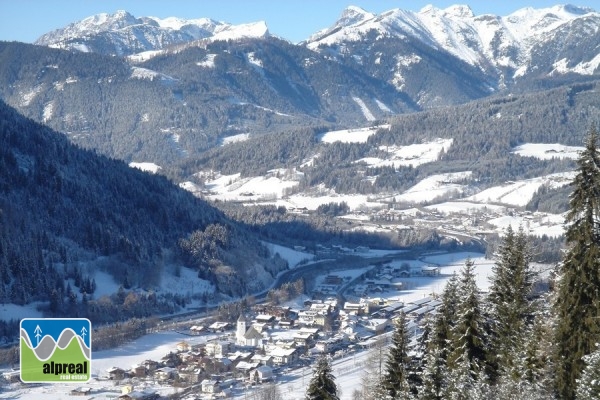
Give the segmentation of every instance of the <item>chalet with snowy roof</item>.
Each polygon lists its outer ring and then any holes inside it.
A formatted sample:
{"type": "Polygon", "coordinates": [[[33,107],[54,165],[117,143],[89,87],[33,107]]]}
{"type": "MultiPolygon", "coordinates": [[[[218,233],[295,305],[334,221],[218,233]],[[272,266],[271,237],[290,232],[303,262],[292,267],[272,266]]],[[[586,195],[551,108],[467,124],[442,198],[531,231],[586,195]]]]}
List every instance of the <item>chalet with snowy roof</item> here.
{"type": "Polygon", "coordinates": [[[187,342],[183,341],[180,341],[176,346],[177,351],[180,352],[186,352],[190,350],[190,346],[187,342]]]}
{"type": "Polygon", "coordinates": [[[285,329],[290,329],[294,326],[295,320],[289,319],[281,319],[278,324],[280,328],[285,329]]]}
{"type": "Polygon", "coordinates": [[[220,341],[214,340],[216,341],[211,341],[207,343],[205,348],[206,350],[206,354],[210,356],[218,357],[222,357],[224,356],[233,350],[234,344],[229,341],[220,341]]]}
{"type": "Polygon", "coordinates": [[[126,376],[126,371],[118,367],[112,367],[107,370],[107,372],[110,380],[121,380],[125,378],[126,376]]]}
{"type": "Polygon", "coordinates": [[[157,361],[148,359],[142,362],[141,365],[143,365],[148,373],[152,373],[154,371],[158,368],[159,368],[159,364],[157,361]]]}
{"type": "Polygon", "coordinates": [[[178,373],[177,369],[173,367],[164,367],[156,370],[154,375],[158,380],[162,381],[166,381],[172,379],[176,377],[178,373]]]}
{"type": "Polygon", "coordinates": [[[274,364],[279,365],[284,365],[291,364],[295,362],[299,359],[300,352],[298,348],[286,348],[276,347],[271,350],[270,354],[273,358],[274,364]]]}
{"type": "Polygon", "coordinates": [[[70,395],[75,396],[88,396],[91,394],[92,390],[92,388],[90,387],[79,387],[70,391],[70,395]]]}
{"type": "Polygon", "coordinates": [[[20,370],[10,370],[12,371],[3,372],[2,375],[5,380],[10,383],[19,382],[20,382],[20,370]]]}
{"type": "Polygon", "coordinates": [[[117,398],[120,400],[155,400],[160,398],[159,394],[155,391],[147,390],[143,390],[145,391],[134,391],[124,394],[121,395],[117,398]]]}
{"type": "Polygon", "coordinates": [[[438,276],[440,275],[440,267],[436,266],[423,266],[421,272],[423,276],[429,276],[431,277],[438,276]]]}
{"type": "Polygon", "coordinates": [[[226,322],[215,322],[209,326],[208,329],[213,332],[223,332],[231,327],[230,323],[226,322]]]}
{"type": "Polygon", "coordinates": [[[390,324],[390,320],[389,319],[381,318],[371,318],[360,322],[362,323],[360,324],[362,325],[367,329],[374,332],[378,333],[382,333],[390,324]]]}
{"type": "Polygon", "coordinates": [[[144,365],[138,364],[134,364],[131,369],[131,373],[136,377],[141,378],[145,377],[147,373],[147,371],[144,365]]]}
{"type": "Polygon", "coordinates": [[[263,382],[269,381],[273,380],[274,376],[273,370],[274,369],[269,366],[264,365],[257,367],[254,372],[255,374],[256,380],[262,383],[263,382]]]}
{"type": "Polygon", "coordinates": [[[365,315],[369,313],[369,308],[368,303],[361,303],[345,302],[344,305],[343,310],[347,313],[353,313],[356,315],[365,315]]]}
{"type": "Polygon", "coordinates": [[[273,366],[273,358],[271,355],[267,355],[255,354],[251,357],[251,362],[258,362],[260,365],[273,366]]]}
{"type": "Polygon", "coordinates": [[[240,361],[235,367],[235,369],[239,371],[245,375],[245,376],[249,376],[250,371],[254,370],[260,366],[260,363],[256,362],[254,362],[240,361]]]}
{"type": "Polygon", "coordinates": [[[200,382],[203,376],[203,370],[193,365],[188,365],[178,370],[178,375],[180,379],[189,383],[194,384],[200,382]]]}
{"type": "Polygon", "coordinates": [[[218,383],[218,381],[210,379],[206,379],[201,382],[201,387],[202,393],[217,393],[220,391],[220,387],[218,383]]]}
{"type": "Polygon", "coordinates": [[[276,321],[276,317],[272,315],[266,314],[258,314],[255,319],[257,323],[262,324],[266,324],[273,325],[276,321]]]}

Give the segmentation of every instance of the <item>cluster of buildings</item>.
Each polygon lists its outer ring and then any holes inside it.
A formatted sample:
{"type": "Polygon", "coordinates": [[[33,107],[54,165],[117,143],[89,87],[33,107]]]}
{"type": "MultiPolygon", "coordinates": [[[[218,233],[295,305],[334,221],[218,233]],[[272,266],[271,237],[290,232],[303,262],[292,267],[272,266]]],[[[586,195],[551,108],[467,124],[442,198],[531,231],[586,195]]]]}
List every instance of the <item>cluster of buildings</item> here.
{"type": "Polygon", "coordinates": [[[419,322],[425,313],[434,311],[440,302],[430,296],[410,303],[394,302],[383,304],[371,304],[346,302],[340,306],[335,299],[306,301],[301,309],[293,310],[289,307],[262,305],[254,307],[251,319],[241,314],[234,324],[224,322],[211,324],[205,328],[197,325],[191,326],[189,333],[193,337],[205,336],[206,340],[199,344],[190,345],[187,340],[176,344],[174,351],[166,355],[160,360],[147,360],[126,370],[115,366],[106,372],[111,379],[117,381],[129,378],[148,379],[177,387],[194,387],[191,399],[226,398],[245,387],[274,381],[289,368],[308,365],[312,359],[323,353],[330,354],[335,357],[343,353],[349,348],[367,348],[374,344],[378,335],[393,330],[393,318],[400,312],[404,312],[409,319],[409,330],[416,335],[419,330],[419,322]]]}

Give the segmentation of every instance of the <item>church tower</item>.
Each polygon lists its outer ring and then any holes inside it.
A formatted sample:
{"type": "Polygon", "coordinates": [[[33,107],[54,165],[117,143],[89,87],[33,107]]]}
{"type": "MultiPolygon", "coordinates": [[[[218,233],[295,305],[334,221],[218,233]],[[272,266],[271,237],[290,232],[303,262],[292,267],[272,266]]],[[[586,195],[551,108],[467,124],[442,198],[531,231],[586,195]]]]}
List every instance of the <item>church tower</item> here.
{"type": "Polygon", "coordinates": [[[247,330],[247,322],[243,314],[240,314],[240,315],[237,321],[236,337],[236,341],[238,345],[245,345],[245,334],[247,330]]]}

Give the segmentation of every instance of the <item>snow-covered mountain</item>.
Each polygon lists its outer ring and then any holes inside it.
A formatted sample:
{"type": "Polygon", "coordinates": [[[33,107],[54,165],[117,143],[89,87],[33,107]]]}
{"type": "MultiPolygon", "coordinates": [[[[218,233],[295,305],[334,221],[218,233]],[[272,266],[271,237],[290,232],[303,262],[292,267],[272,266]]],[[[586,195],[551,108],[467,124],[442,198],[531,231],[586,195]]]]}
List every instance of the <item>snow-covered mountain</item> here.
{"type": "Polygon", "coordinates": [[[172,45],[184,43],[200,39],[211,38],[218,40],[234,39],[248,37],[263,37],[269,35],[266,24],[262,21],[253,23],[238,25],[233,25],[206,18],[194,19],[190,20],[172,17],[162,19],[154,17],[143,17],[137,18],[126,11],[120,10],[113,14],[104,13],[95,15],[43,35],[34,44],[65,49],[73,49],[86,52],[92,52],[109,55],[125,56],[151,50],[158,50],[172,45]]]}
{"type": "MultiPolygon", "coordinates": [[[[542,74],[575,72],[581,74],[593,74],[600,64],[600,14],[591,9],[567,5],[558,5],[550,8],[534,9],[529,7],[518,10],[508,16],[476,15],[467,5],[455,5],[442,10],[430,5],[417,12],[395,9],[376,15],[354,6],[348,7],[333,26],[315,34],[306,41],[307,47],[319,51],[333,51],[342,56],[350,54],[354,57],[365,58],[373,48],[373,41],[389,40],[415,41],[432,49],[445,52],[497,79],[500,86],[508,80],[512,80],[531,73],[542,74]],[[364,43],[361,49],[358,43],[364,43]]],[[[410,54],[402,54],[391,74],[391,78],[406,74],[411,69],[417,67],[422,57],[421,50],[417,48],[410,54]]],[[[370,57],[380,64],[382,53],[379,57],[370,57]]]]}

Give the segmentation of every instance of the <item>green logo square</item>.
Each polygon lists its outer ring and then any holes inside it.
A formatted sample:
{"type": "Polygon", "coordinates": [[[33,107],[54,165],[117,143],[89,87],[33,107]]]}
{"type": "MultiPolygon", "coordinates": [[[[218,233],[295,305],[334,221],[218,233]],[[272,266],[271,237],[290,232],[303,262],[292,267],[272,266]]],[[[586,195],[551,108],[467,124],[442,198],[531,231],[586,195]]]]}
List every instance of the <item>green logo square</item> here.
{"type": "Polygon", "coordinates": [[[20,326],[20,374],[22,382],[87,382],[91,377],[91,322],[84,318],[29,318],[21,320],[20,326]]]}

